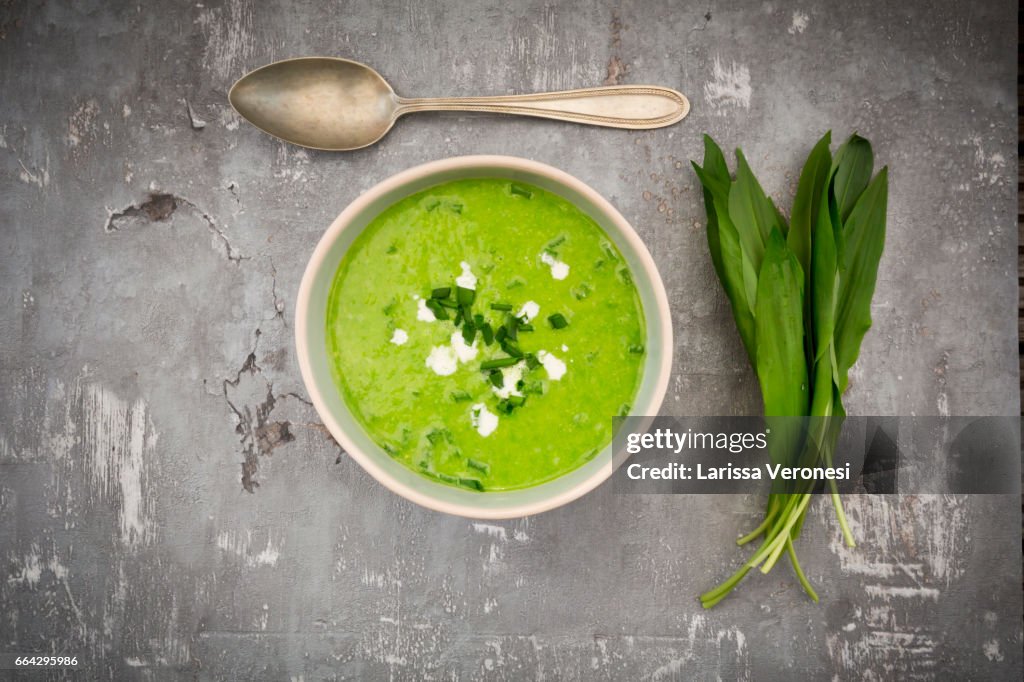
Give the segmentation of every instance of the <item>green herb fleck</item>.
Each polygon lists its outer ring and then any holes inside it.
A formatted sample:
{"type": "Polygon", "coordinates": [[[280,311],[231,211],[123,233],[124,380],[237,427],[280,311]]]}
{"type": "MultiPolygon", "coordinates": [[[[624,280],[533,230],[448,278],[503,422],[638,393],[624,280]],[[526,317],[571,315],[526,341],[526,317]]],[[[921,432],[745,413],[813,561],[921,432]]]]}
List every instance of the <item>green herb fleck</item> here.
{"type": "Polygon", "coordinates": [[[530,190],[522,186],[515,183],[511,183],[509,189],[511,194],[514,195],[521,196],[527,199],[532,198],[533,194],[530,190]]]}

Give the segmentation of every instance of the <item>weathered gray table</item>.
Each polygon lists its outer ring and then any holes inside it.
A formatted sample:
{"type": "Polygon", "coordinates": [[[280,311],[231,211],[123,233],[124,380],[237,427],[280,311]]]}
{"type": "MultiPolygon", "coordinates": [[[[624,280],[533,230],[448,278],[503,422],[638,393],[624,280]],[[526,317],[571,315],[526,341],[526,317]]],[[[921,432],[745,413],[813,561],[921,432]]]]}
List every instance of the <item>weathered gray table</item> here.
{"type": "Polygon", "coordinates": [[[422,161],[469,153],[515,154],[558,165],[607,195],[639,230],[660,266],[673,303],[677,340],[667,414],[756,413],[758,395],[705,251],[702,202],[687,161],[699,157],[702,131],[745,151],[770,193],[788,209],[800,163],[823,130],[864,133],[892,170],[889,236],[869,334],[847,403],[852,414],[1017,414],[1014,3],[779,2],[379,3],[258,2],[140,3],[0,2],[0,650],[77,654],[87,678],[701,679],[964,677],[1021,679],[1020,500],[1003,497],[850,498],[847,508],[860,547],[844,549],[828,504],[817,502],[801,542],[802,558],[824,601],[806,601],[786,567],[752,579],[717,609],[703,613],[695,597],[742,561],[731,539],[756,523],[763,501],[752,497],[616,496],[605,486],[566,508],[517,522],[479,524],[418,509],[378,486],[331,443],[304,395],[292,348],[292,303],[306,259],[327,223],[362,189],[422,161]],[[235,77],[270,60],[303,54],[334,54],[368,61],[407,95],[503,93],[646,81],[676,86],[692,97],[692,115],[675,128],[638,133],[472,115],[426,115],[402,121],[379,146],[349,154],[313,153],[279,143],[237,119],[225,95],[235,77]]]}

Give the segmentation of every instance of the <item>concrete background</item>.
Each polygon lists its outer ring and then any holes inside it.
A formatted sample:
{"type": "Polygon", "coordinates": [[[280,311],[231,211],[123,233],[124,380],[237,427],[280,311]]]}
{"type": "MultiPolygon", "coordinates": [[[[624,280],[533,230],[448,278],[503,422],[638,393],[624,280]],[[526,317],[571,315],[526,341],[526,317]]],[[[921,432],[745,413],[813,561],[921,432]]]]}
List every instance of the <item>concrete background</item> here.
{"type": "Polygon", "coordinates": [[[706,253],[702,203],[687,161],[700,155],[700,133],[711,132],[726,148],[742,145],[765,187],[788,210],[800,163],[824,129],[865,134],[891,169],[889,235],[869,333],[846,403],[851,414],[1017,415],[1015,6],[1014,2],[755,2],[401,3],[211,0],[195,3],[1,1],[0,22],[0,651],[76,653],[87,679],[418,679],[1021,678],[1020,500],[1003,497],[860,498],[846,501],[859,548],[844,549],[829,505],[816,501],[800,543],[801,558],[823,601],[810,604],[785,566],[751,579],[717,609],[703,613],[695,596],[729,574],[744,556],[731,541],[758,522],[763,500],[752,497],[616,496],[607,485],[566,508],[516,522],[480,524],[419,509],[385,491],[330,441],[304,395],[292,347],[292,304],[306,259],[325,227],[352,198],[390,174],[428,160],[468,153],[518,154],[564,168],[609,197],[640,232],[662,271],[673,305],[677,343],[666,414],[756,413],[759,397],[706,253]],[[371,63],[406,96],[505,93],[620,83],[663,83],[691,96],[690,118],[668,130],[633,132],[473,115],[422,115],[402,120],[380,145],[349,154],[316,153],[284,145],[237,119],[225,100],[233,79],[274,59],[307,54],[343,55],[371,63]],[[205,127],[191,125],[186,100],[205,127]]]}

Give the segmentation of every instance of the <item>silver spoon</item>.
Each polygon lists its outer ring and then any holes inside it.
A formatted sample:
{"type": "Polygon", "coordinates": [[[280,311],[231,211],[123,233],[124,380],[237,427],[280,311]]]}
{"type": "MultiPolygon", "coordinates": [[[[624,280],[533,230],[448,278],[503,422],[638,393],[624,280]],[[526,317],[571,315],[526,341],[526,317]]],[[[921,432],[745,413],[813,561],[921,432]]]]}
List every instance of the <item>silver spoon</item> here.
{"type": "Polygon", "coordinates": [[[513,114],[562,120],[616,128],[647,129],[671,125],[686,117],[690,103],[680,92],[659,86],[612,86],[526,95],[455,98],[404,98],[397,96],[388,83],[373,69],[361,63],[341,58],[310,57],[279,61],[252,71],[237,81],[229,91],[229,101],[238,113],[258,128],[285,141],[310,148],[337,151],[358,149],[375,143],[389,131],[399,117],[410,112],[446,110],[473,111],[513,114]]]}

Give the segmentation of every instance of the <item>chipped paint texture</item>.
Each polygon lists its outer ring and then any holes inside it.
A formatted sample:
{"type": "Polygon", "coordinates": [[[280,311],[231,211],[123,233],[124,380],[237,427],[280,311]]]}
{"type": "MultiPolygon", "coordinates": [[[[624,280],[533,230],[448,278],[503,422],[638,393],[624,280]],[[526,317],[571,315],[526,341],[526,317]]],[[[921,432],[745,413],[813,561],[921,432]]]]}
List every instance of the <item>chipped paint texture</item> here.
{"type": "Polygon", "coordinates": [[[676,340],[666,410],[683,414],[757,413],[758,392],[708,257],[701,196],[689,167],[708,131],[728,149],[741,145],[765,189],[788,213],[800,163],[819,134],[865,134],[891,172],[889,231],[868,335],[845,402],[851,414],[1018,414],[1015,3],[827,3],[536,2],[262,3],[249,0],[204,0],[198,3],[0,3],[0,60],[5,94],[0,97],[0,650],[41,647],[86,658],[89,679],[691,680],[696,679],[1021,679],[1020,499],[942,496],[848,498],[846,508],[858,547],[845,548],[827,501],[815,501],[800,540],[801,561],[823,602],[807,602],[786,566],[750,578],[714,611],[704,612],[695,597],[742,563],[733,539],[758,523],[764,500],[754,496],[616,496],[604,485],[568,506],[528,519],[482,522],[428,512],[385,491],[332,441],[305,394],[293,352],[293,303],[310,250],[340,210],[376,182],[419,163],[455,155],[493,153],[528,157],[563,168],[609,198],[647,242],[670,295],[676,340]],[[686,93],[694,107],[686,121],[670,129],[635,132],[466,113],[407,117],[371,149],[340,155],[288,147],[242,122],[225,100],[234,78],[268,61],[302,54],[333,54],[368,61],[405,96],[501,94],[617,83],[670,85],[686,93]]]}

